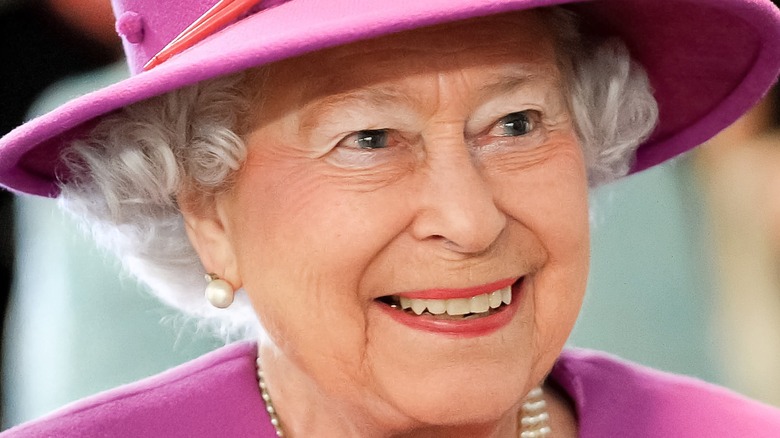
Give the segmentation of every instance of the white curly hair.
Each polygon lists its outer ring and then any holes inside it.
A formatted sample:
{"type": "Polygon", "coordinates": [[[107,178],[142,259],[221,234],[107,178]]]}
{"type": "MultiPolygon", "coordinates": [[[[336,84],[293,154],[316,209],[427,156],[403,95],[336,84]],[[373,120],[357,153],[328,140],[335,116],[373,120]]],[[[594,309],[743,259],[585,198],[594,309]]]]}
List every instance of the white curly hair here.
{"type": "MultiPolygon", "coordinates": [[[[149,286],[162,301],[216,329],[225,337],[247,337],[263,333],[245,294],[238,294],[236,301],[228,310],[214,309],[203,297],[204,269],[186,234],[177,199],[185,186],[190,193],[214,194],[230,188],[232,178],[241,167],[246,156],[241,115],[247,113],[255,96],[246,83],[245,77],[258,73],[240,73],[234,75],[205,81],[125,108],[103,119],[88,137],[74,142],[63,154],[71,175],[61,183],[60,205],[83,222],[99,244],[115,253],[127,270],[149,286]]],[[[551,27],[557,31],[559,63],[565,75],[574,123],[584,152],[590,186],[595,187],[627,174],[638,147],[653,130],[658,118],[657,105],[643,68],[633,61],[626,46],[618,40],[589,37],[580,29],[578,16],[562,8],[543,9],[551,27]]]]}

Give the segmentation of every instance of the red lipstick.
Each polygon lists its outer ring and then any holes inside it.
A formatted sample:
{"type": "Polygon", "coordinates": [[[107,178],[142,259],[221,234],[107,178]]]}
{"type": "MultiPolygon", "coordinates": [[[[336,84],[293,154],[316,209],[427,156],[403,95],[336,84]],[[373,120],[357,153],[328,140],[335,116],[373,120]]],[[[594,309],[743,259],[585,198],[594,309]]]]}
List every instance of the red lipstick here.
{"type": "Polygon", "coordinates": [[[488,335],[509,324],[519,308],[526,282],[515,278],[499,281],[485,285],[472,288],[456,289],[434,289],[403,293],[398,295],[414,299],[444,299],[467,298],[497,290],[512,285],[512,303],[492,310],[489,315],[477,317],[467,317],[460,319],[448,319],[428,314],[417,315],[386,304],[382,302],[377,302],[379,309],[399,323],[417,330],[458,337],[476,337],[488,335]]]}
{"type": "Polygon", "coordinates": [[[430,289],[415,291],[403,292],[396,295],[412,299],[445,299],[468,298],[475,296],[492,292],[509,286],[517,282],[518,277],[514,277],[501,280],[491,283],[473,287],[454,289],[430,289]]]}

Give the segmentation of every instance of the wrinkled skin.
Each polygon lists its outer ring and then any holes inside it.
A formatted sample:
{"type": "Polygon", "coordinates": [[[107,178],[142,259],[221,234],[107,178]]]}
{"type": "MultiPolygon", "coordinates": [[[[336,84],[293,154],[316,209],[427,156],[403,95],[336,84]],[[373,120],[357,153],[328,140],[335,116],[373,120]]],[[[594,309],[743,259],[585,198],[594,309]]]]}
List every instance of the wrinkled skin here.
{"type": "MultiPolygon", "coordinates": [[[[561,350],[577,316],[585,288],[588,265],[587,181],[582,153],[572,125],[551,31],[537,12],[525,12],[418,30],[311,54],[274,64],[263,77],[251,132],[247,135],[248,157],[232,189],[216,197],[211,207],[185,213],[190,236],[208,272],[215,272],[248,294],[269,338],[261,344],[261,357],[275,403],[290,436],[423,436],[516,437],[518,406],[526,393],[544,379],[561,350]],[[376,298],[411,290],[468,287],[524,275],[526,286],[510,323],[483,336],[451,336],[408,327],[391,318],[376,298]]],[[[556,437],[574,433],[574,416],[564,399],[550,398],[556,437]]]]}

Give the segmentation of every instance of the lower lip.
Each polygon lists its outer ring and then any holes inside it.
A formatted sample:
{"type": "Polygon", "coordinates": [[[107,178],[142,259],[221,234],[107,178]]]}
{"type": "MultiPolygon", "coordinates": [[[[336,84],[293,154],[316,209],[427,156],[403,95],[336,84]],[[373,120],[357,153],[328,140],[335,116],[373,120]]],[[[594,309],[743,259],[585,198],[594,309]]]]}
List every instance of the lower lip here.
{"type": "Polygon", "coordinates": [[[396,321],[413,329],[440,334],[462,337],[476,337],[488,335],[502,328],[510,323],[518,309],[522,291],[525,281],[519,281],[512,286],[512,301],[510,305],[504,305],[496,312],[488,316],[474,319],[450,320],[437,319],[430,315],[412,315],[404,311],[389,306],[383,303],[377,303],[380,309],[386,313],[396,321]]]}

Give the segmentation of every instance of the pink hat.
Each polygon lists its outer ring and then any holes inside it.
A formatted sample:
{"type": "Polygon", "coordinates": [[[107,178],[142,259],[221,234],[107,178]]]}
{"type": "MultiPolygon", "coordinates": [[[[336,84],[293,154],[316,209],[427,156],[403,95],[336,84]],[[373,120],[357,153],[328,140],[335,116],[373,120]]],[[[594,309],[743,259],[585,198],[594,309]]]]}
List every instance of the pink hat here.
{"type": "Polygon", "coordinates": [[[705,141],[737,119],[764,95],[780,73],[780,11],[768,0],[332,0],[266,0],[258,3],[249,13],[149,71],[142,71],[145,64],[174,38],[216,4],[218,0],[113,0],[117,21],[133,77],[74,100],[52,112],[27,123],[0,139],[0,184],[15,191],[56,197],[59,153],[68,140],[87,132],[99,117],[127,105],[202,80],[337,45],[434,24],[516,10],[565,4],[581,13],[593,28],[622,36],[633,55],[647,70],[660,108],[660,122],[652,137],[639,148],[633,172],[649,168],[705,141]]]}

